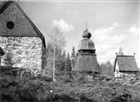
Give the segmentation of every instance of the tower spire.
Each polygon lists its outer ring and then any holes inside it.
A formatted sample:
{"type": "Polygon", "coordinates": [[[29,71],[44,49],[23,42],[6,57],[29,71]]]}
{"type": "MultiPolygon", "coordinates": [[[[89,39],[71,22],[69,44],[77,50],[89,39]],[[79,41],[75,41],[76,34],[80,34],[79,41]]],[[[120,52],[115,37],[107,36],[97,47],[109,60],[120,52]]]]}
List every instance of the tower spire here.
{"type": "Polygon", "coordinates": [[[86,21],[86,30],[87,28],[87,19],[86,21]]]}

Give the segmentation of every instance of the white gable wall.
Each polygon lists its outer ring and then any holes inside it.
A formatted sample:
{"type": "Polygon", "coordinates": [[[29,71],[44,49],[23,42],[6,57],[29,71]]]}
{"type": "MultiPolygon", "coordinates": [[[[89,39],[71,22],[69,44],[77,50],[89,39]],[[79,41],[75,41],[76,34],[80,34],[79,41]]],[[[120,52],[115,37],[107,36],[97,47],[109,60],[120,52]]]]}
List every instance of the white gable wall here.
{"type": "Polygon", "coordinates": [[[116,77],[120,77],[121,76],[121,72],[120,74],[119,69],[118,62],[116,62],[115,71],[114,75],[115,74],[114,76],[116,77]]]}

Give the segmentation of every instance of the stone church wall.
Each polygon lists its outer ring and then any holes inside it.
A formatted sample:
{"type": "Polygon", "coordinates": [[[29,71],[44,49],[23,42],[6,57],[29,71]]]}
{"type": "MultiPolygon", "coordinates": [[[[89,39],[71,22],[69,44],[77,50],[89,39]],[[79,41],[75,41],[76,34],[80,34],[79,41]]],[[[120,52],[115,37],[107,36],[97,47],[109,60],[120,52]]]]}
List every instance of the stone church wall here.
{"type": "Polygon", "coordinates": [[[42,40],[38,37],[0,37],[0,47],[2,47],[5,52],[5,54],[2,58],[2,65],[5,66],[6,66],[5,63],[5,58],[8,53],[10,53],[12,55],[12,59],[13,67],[19,67],[31,70],[40,70],[42,67],[42,40]]]}

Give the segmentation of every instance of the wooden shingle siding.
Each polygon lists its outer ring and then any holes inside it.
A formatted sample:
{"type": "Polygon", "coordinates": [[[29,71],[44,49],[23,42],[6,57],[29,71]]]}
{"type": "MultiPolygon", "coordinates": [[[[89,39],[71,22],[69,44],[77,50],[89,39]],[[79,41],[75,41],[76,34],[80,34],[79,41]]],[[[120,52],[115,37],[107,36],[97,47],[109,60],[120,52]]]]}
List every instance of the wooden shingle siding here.
{"type": "Polygon", "coordinates": [[[81,72],[83,71],[84,72],[94,71],[97,72],[99,71],[99,66],[98,65],[96,56],[86,55],[81,55],[83,56],[80,55],[77,60],[77,62],[76,69],[74,70],[81,72]]]}

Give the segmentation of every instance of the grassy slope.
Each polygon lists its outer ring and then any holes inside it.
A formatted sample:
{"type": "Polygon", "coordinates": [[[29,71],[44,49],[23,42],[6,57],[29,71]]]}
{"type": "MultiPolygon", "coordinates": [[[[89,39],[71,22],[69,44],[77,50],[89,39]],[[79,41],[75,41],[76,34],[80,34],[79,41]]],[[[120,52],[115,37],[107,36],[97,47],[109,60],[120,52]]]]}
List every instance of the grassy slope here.
{"type": "Polygon", "coordinates": [[[2,71],[1,70],[0,77],[0,97],[1,101],[0,102],[75,102],[73,101],[78,102],[78,101],[85,102],[140,102],[140,90],[139,86],[134,84],[130,85],[129,86],[121,83],[121,81],[114,81],[114,79],[103,78],[99,78],[99,80],[95,80],[89,81],[82,77],[84,76],[80,76],[71,80],[58,80],[56,83],[47,81],[45,77],[42,76],[38,77],[21,77],[17,75],[15,76],[12,74],[7,74],[12,72],[10,71],[5,71],[8,72],[2,71]]]}

